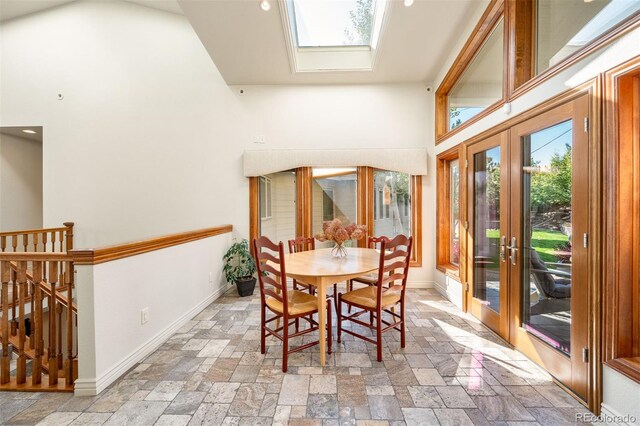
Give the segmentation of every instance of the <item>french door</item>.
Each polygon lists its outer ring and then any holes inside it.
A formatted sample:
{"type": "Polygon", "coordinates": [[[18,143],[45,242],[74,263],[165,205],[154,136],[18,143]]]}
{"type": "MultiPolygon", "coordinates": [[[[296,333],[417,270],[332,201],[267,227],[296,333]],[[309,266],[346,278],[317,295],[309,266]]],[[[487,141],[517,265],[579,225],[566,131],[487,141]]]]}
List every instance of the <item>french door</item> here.
{"type": "Polygon", "coordinates": [[[584,95],[517,125],[502,133],[470,146],[467,150],[468,172],[468,229],[470,257],[468,275],[470,286],[467,296],[469,310],[502,337],[524,353],[580,397],[586,399],[588,375],[588,274],[589,174],[588,95],[584,95]]]}

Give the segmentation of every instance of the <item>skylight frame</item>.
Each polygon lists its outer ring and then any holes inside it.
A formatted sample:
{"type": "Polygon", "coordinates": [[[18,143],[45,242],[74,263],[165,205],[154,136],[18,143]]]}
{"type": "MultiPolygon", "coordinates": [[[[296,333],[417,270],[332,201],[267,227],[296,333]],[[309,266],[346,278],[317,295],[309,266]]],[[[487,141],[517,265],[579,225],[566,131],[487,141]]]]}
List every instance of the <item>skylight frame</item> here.
{"type": "Polygon", "coordinates": [[[309,47],[303,46],[298,46],[297,31],[293,9],[293,0],[278,0],[279,7],[292,74],[314,72],[371,72],[375,68],[378,51],[378,47],[392,8],[390,6],[391,0],[374,0],[374,9],[371,41],[369,45],[346,45],[309,47]]]}

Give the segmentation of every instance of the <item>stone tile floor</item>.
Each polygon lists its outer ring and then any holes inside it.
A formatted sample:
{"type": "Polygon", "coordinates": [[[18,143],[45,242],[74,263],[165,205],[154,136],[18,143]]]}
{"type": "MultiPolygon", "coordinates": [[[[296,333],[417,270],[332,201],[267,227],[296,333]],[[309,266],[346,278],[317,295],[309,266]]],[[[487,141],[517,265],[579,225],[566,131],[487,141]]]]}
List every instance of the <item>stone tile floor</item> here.
{"type": "Polygon", "coordinates": [[[409,290],[407,312],[407,346],[401,349],[398,332],[385,333],[384,363],[376,362],[374,347],[347,335],[339,346],[334,340],[334,351],[324,368],[319,366],[318,346],[290,356],[289,373],[281,373],[281,347],[276,339],[269,337],[267,354],[261,355],[259,345],[259,297],[238,298],[234,289],[212,304],[177,332],[157,350],[97,397],[77,397],[67,394],[0,393],[0,424],[83,425],[369,425],[561,425],[575,423],[576,413],[588,411],[553,382],[551,378],[522,355],[510,349],[476,320],[462,313],[434,290],[409,290]]]}

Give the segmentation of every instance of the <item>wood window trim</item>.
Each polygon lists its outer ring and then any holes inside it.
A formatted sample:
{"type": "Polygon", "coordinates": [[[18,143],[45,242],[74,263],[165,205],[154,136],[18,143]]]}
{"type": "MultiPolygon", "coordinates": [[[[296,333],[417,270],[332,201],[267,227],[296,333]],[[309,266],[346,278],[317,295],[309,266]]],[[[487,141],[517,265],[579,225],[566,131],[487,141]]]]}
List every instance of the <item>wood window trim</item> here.
{"type": "Polygon", "coordinates": [[[605,245],[605,274],[603,324],[604,364],[640,384],[640,268],[640,200],[640,171],[640,66],[640,55],[605,73],[604,145],[604,153],[606,166],[604,180],[606,232],[608,236],[605,245]]]}
{"type": "MultiPolygon", "coordinates": [[[[312,221],[312,209],[304,206],[312,206],[312,167],[306,167],[296,168],[296,235],[313,236],[312,221]]],[[[373,236],[374,216],[374,202],[373,179],[374,167],[357,167],[358,186],[357,197],[357,222],[367,224],[369,234],[373,236]]],[[[414,247],[410,267],[422,267],[422,176],[411,175],[411,197],[412,231],[414,239],[414,247]]],[[[259,238],[260,229],[259,194],[259,177],[249,177],[249,184],[249,239],[259,238]]],[[[363,240],[358,242],[358,246],[365,247],[367,242],[363,240]]]]}
{"type": "MultiPolygon", "coordinates": [[[[447,73],[436,92],[435,131],[435,141],[436,145],[495,111],[500,108],[506,99],[506,88],[508,81],[507,67],[505,66],[503,72],[503,91],[501,99],[486,108],[481,112],[453,129],[449,129],[449,118],[448,97],[450,92],[484,45],[498,22],[505,16],[505,0],[492,0],[447,73]]],[[[507,64],[507,21],[505,18],[504,47],[504,63],[507,64]]]]}
{"type": "Polygon", "coordinates": [[[640,27],[640,14],[628,17],[580,49],[538,75],[534,75],[535,56],[536,0],[492,0],[436,91],[435,107],[435,141],[437,145],[496,111],[506,102],[511,102],[542,84],[594,52],[628,33],[640,27]],[[448,106],[447,95],[483,45],[494,26],[503,15],[504,17],[505,33],[504,83],[503,98],[452,130],[448,130],[448,106]]]}
{"type": "MultiPolygon", "coordinates": [[[[438,155],[436,160],[437,174],[436,179],[437,197],[436,220],[437,225],[436,234],[436,268],[448,276],[460,281],[460,266],[452,264],[449,258],[450,254],[451,226],[450,228],[451,201],[450,165],[451,161],[458,160],[461,172],[462,174],[462,146],[458,145],[438,155]]],[[[462,179],[460,179],[460,186],[462,186],[462,179]]],[[[461,240],[462,240],[462,232],[460,232],[461,240]]],[[[462,211],[459,206],[460,215],[462,211]]]]}
{"type": "MultiPolygon", "coordinates": [[[[510,46],[510,51],[514,53],[515,61],[511,61],[514,65],[509,73],[512,80],[507,100],[511,101],[530,91],[599,49],[628,33],[640,27],[640,14],[630,16],[589,43],[538,75],[534,75],[535,53],[534,37],[535,33],[535,10],[526,12],[531,14],[530,25],[513,28],[510,46]],[[523,72],[517,73],[516,63],[520,65],[523,72]],[[527,77],[526,70],[529,74],[527,77]]],[[[527,0],[526,3],[533,3],[532,7],[535,9],[535,1],[527,0]]],[[[518,23],[523,19],[518,18],[518,23]]]]}

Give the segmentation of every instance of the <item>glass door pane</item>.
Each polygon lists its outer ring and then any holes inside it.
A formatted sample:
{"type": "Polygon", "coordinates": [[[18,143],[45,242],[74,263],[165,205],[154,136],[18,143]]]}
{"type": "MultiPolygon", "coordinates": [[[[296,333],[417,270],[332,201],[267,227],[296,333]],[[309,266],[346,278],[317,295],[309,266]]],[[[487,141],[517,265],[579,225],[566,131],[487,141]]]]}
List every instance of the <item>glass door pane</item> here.
{"type": "Polygon", "coordinates": [[[523,159],[522,190],[522,254],[523,258],[522,281],[523,327],[529,332],[563,353],[570,354],[571,341],[572,235],[572,121],[568,120],[531,134],[522,138],[523,159]]]}
{"type": "Polygon", "coordinates": [[[473,296],[495,312],[500,312],[501,273],[500,268],[500,227],[501,158],[501,148],[499,146],[478,153],[473,156],[474,166],[474,244],[473,251],[474,255],[473,272],[474,281],[473,296]]]}
{"type": "Polygon", "coordinates": [[[378,194],[374,199],[374,236],[386,236],[392,238],[400,234],[408,236],[412,236],[411,223],[411,176],[407,174],[398,172],[379,170],[373,172],[374,194],[378,194]]]}

